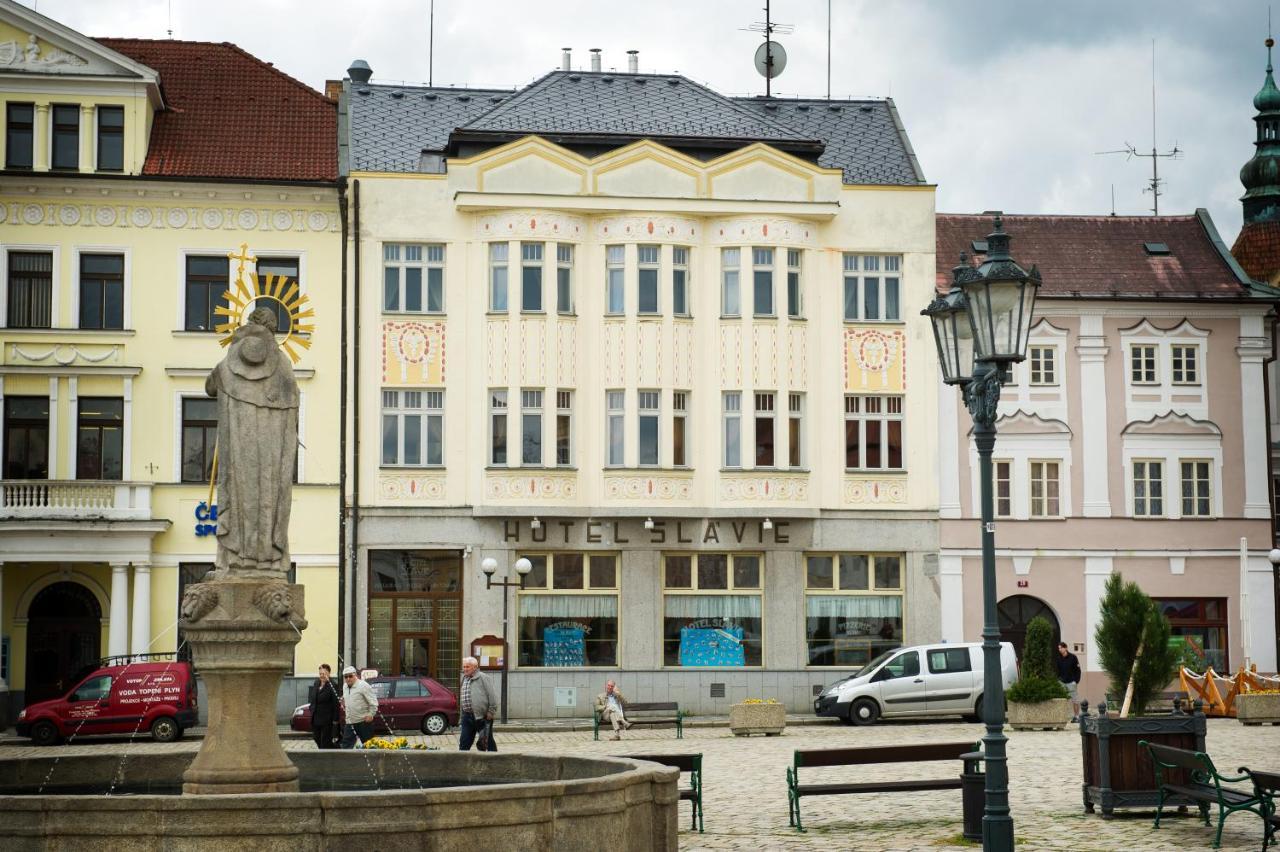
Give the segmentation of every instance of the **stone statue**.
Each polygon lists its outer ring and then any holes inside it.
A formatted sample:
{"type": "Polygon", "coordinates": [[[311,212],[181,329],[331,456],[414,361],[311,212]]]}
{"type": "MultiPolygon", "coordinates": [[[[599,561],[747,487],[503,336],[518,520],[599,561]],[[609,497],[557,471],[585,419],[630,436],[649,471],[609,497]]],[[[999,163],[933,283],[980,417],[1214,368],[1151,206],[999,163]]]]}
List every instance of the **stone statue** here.
{"type": "Polygon", "coordinates": [[[208,579],[284,579],[290,564],[288,538],[293,476],[296,465],[299,392],[289,359],[278,349],[275,341],[276,317],[270,309],[258,308],[251,313],[248,323],[235,330],[227,355],[213,370],[206,381],[206,394],[218,398],[217,473],[218,522],[215,567],[208,579]]]}

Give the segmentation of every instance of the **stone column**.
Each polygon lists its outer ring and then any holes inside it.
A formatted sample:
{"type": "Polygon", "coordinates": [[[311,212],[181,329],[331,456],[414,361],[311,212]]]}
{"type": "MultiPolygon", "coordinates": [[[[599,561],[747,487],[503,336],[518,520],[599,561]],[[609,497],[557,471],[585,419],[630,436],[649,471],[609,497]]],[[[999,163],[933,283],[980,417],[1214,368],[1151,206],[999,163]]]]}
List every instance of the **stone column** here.
{"type": "Polygon", "coordinates": [[[151,608],[151,579],[149,566],[134,566],[133,587],[131,654],[135,656],[148,653],[151,640],[150,618],[151,608]]]}
{"type": "Polygon", "coordinates": [[[79,172],[92,172],[96,169],[95,155],[95,108],[91,105],[82,105],[79,126],[79,172]]]}
{"type": "Polygon", "coordinates": [[[49,103],[37,103],[35,109],[35,121],[33,137],[33,171],[48,171],[50,164],[49,147],[51,138],[50,107],[49,103]]]}
{"type": "Polygon", "coordinates": [[[128,654],[128,623],[129,619],[128,594],[128,564],[111,564],[112,571],[108,649],[108,657],[124,656],[128,654]]]}

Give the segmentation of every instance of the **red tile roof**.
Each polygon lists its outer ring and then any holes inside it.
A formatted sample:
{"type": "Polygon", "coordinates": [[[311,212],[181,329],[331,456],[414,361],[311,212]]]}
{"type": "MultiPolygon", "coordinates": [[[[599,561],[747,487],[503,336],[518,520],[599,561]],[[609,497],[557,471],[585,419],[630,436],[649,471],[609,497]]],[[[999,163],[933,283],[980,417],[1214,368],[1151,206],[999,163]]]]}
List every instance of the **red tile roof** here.
{"type": "Polygon", "coordinates": [[[1263,222],[1244,225],[1232,248],[1232,253],[1248,275],[1255,280],[1273,284],[1280,275],[1280,222],[1263,222]]]}
{"type": "Polygon", "coordinates": [[[232,44],[202,42],[101,38],[96,41],[158,71],[167,109],[156,114],[143,174],[176,177],[300,181],[332,181],[337,179],[337,106],[318,92],[232,44]]]}
{"type": "MultiPolygon", "coordinates": [[[[1005,215],[1004,226],[1011,239],[1011,254],[1025,269],[1038,264],[1043,280],[1041,297],[1116,297],[1129,298],[1246,297],[1248,293],[1206,230],[1207,214],[1186,216],[1136,217],[1042,215],[1005,215]],[[1147,253],[1143,243],[1165,243],[1170,254],[1154,255],[1147,253]]],[[[984,240],[993,228],[992,215],[939,214],[936,218],[936,277],[939,290],[948,290],[961,251],[968,253],[975,264],[985,258],[985,254],[974,258],[973,240],[984,240]]]]}

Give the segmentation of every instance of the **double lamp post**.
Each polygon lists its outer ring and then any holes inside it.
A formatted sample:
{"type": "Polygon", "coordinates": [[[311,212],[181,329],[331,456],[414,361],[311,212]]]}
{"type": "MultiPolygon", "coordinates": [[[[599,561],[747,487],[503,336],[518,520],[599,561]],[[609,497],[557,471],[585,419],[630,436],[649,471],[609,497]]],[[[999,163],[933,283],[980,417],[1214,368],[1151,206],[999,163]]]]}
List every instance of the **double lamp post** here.
{"type": "Polygon", "coordinates": [[[1009,239],[997,214],[985,261],[975,269],[964,256],[954,269],[952,287],[921,312],[931,320],[945,384],[959,386],[974,423],[973,435],[980,462],[982,551],[984,691],[983,695],[985,782],[985,805],[982,826],[983,852],[1012,852],[1014,845],[1013,821],[1010,814],[1001,664],[999,632],[996,613],[996,582],[993,511],[992,454],[996,436],[995,424],[1001,388],[1011,365],[1024,360],[1037,290],[1041,283],[1037,267],[1025,272],[1009,255],[1009,239]]]}
{"type": "Polygon", "coordinates": [[[500,721],[505,725],[508,721],[508,677],[509,665],[508,660],[511,650],[509,646],[508,611],[508,588],[521,588],[525,576],[531,571],[532,565],[529,559],[522,557],[516,560],[514,567],[518,576],[517,580],[512,581],[508,575],[504,575],[502,580],[494,582],[493,578],[498,565],[497,560],[492,557],[487,557],[482,560],[481,566],[486,579],[486,590],[495,587],[501,588],[503,601],[502,632],[503,653],[501,658],[500,721]]]}

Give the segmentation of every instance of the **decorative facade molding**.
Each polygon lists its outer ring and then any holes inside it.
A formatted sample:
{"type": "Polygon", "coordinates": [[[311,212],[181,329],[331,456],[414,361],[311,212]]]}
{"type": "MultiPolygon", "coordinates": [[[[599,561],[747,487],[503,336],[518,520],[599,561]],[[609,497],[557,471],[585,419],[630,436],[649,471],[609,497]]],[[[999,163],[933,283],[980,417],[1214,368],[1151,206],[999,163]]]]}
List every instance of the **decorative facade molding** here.
{"type": "Polygon", "coordinates": [[[120,344],[92,345],[81,346],[77,344],[59,343],[51,344],[43,351],[39,351],[40,343],[10,343],[8,364],[15,364],[23,362],[39,365],[54,366],[70,366],[77,363],[86,364],[120,363],[121,355],[124,347],[120,344]]]}
{"type": "Polygon", "coordinates": [[[446,324],[440,321],[426,322],[418,320],[400,321],[382,321],[382,383],[389,386],[421,386],[438,387],[445,385],[446,355],[446,324]]]}
{"type": "Polygon", "coordinates": [[[439,500],[445,498],[446,488],[446,476],[444,472],[435,473],[429,472],[408,474],[388,473],[379,474],[377,483],[379,498],[389,501],[426,500],[439,500]]]}
{"type": "Polygon", "coordinates": [[[40,73],[63,72],[81,68],[89,64],[84,58],[64,50],[44,44],[33,34],[28,34],[25,42],[20,43],[16,40],[0,42],[0,66],[6,69],[40,73]]]}
{"type": "Polygon", "coordinates": [[[539,471],[535,473],[524,473],[514,471],[510,473],[487,472],[485,476],[485,494],[488,499],[496,500],[509,499],[531,499],[572,500],[578,497],[578,475],[576,471],[560,472],[539,471]]]}
{"type": "Polygon", "coordinates": [[[584,218],[541,210],[525,209],[480,216],[475,219],[476,238],[491,241],[507,239],[539,237],[543,239],[580,241],[587,236],[587,227],[584,218]]]}
{"type": "Polygon", "coordinates": [[[637,239],[648,243],[655,242],[660,243],[667,242],[681,244],[700,240],[700,225],[697,220],[678,216],[614,216],[598,218],[593,222],[594,237],[598,240],[624,240],[637,239]]]}
{"type": "Polygon", "coordinates": [[[907,502],[907,479],[877,479],[846,477],[843,486],[843,500],[844,504],[865,505],[902,504],[907,502]]]}
{"type": "Polygon", "coordinates": [[[906,390],[906,366],[905,333],[901,328],[886,328],[846,327],[844,333],[844,384],[846,392],[881,392],[900,393],[906,390]]]}
{"type": "MultiPolygon", "coordinates": [[[[1071,434],[1071,430],[1067,424],[1060,420],[1048,418],[1019,409],[1011,414],[1002,415],[997,422],[997,428],[1000,434],[1004,435],[1021,434],[1028,435],[1051,434],[1071,434]]],[[[972,428],[968,434],[972,435],[972,428]]]]}
{"type": "Polygon", "coordinates": [[[708,232],[711,243],[715,245],[740,245],[753,242],[759,243],[765,241],[772,245],[808,247],[814,245],[815,227],[809,223],[780,217],[735,217],[711,221],[708,232]]]}
{"type": "Polygon", "coordinates": [[[809,474],[793,474],[759,475],[754,473],[734,474],[722,473],[720,479],[720,498],[727,501],[748,501],[803,502],[808,500],[809,488],[809,474]]]}
{"type": "Polygon", "coordinates": [[[1134,421],[1127,424],[1120,434],[1125,435],[1175,435],[1184,436],[1191,435],[1221,438],[1223,431],[1212,421],[1196,419],[1179,412],[1169,412],[1163,415],[1154,416],[1146,420],[1134,421]]]}
{"type": "Polygon", "coordinates": [[[0,202],[0,224],[8,222],[33,226],[47,224],[71,227],[129,228],[166,230],[203,230],[285,232],[337,232],[339,228],[338,215],[326,211],[305,209],[157,206],[148,205],[33,202],[9,201],[0,202]]]}
{"type": "Polygon", "coordinates": [[[604,495],[606,499],[623,500],[649,500],[654,499],[689,500],[692,496],[692,476],[668,475],[643,476],[632,473],[612,473],[606,472],[604,476],[604,495]]]}

